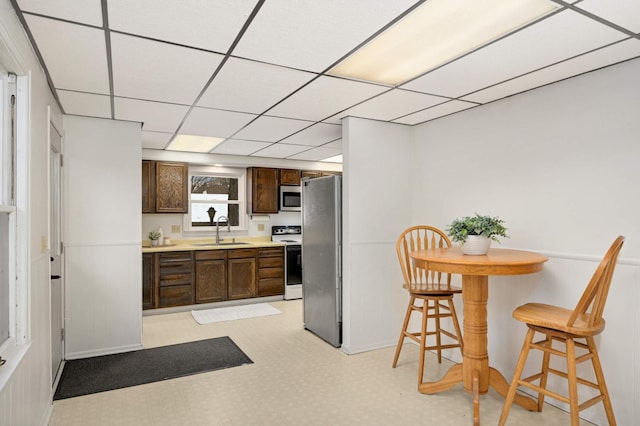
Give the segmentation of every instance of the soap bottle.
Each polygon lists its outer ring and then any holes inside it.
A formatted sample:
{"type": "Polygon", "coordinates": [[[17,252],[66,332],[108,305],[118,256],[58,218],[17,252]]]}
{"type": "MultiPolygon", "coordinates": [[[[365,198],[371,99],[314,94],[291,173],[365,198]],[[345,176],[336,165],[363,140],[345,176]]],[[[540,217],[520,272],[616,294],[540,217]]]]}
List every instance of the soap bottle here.
{"type": "Polygon", "coordinates": [[[158,239],[158,245],[160,246],[164,244],[164,239],[163,232],[161,228],[158,228],[158,231],[160,235],[158,239]]]}

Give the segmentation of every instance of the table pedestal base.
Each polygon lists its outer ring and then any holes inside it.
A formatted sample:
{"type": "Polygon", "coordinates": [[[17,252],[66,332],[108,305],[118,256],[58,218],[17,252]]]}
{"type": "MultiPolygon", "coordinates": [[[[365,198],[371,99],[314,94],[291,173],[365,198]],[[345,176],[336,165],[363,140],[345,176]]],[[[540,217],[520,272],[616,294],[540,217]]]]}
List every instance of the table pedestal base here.
{"type": "MultiPolygon", "coordinates": [[[[454,364],[441,379],[435,382],[425,382],[420,384],[418,388],[420,393],[427,394],[433,394],[447,390],[463,382],[462,364],[454,364]]],[[[509,384],[501,373],[493,367],[489,367],[489,386],[505,398],[508,391],[509,384]]],[[[531,398],[517,393],[513,401],[529,411],[537,411],[538,407],[537,402],[531,398]]],[[[487,391],[481,392],[478,385],[479,371],[474,372],[473,388],[467,391],[474,395],[474,413],[479,406],[478,396],[487,393],[487,391]]]]}

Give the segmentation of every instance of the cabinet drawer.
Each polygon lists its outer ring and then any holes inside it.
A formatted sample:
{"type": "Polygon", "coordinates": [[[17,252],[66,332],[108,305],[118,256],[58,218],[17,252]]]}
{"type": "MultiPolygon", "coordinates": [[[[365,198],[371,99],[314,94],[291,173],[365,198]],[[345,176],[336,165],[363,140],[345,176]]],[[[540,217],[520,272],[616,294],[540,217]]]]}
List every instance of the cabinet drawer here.
{"type": "Polygon", "coordinates": [[[230,259],[247,258],[256,257],[257,253],[257,249],[231,249],[227,251],[228,258],[230,259]]]}
{"type": "Polygon", "coordinates": [[[258,272],[258,276],[260,279],[267,278],[282,278],[284,277],[283,268],[261,268],[258,272]]]}
{"type": "Polygon", "coordinates": [[[165,275],[161,274],[159,282],[159,286],[162,287],[174,286],[191,285],[192,281],[192,274],[190,273],[188,274],[167,274],[165,275]]]}
{"type": "Polygon", "coordinates": [[[158,307],[164,307],[181,306],[193,304],[193,292],[191,286],[187,286],[173,287],[168,287],[160,288],[159,295],[160,302],[158,307]]]}
{"type": "Polygon", "coordinates": [[[227,250],[219,249],[221,250],[199,251],[195,251],[195,257],[196,261],[205,260],[223,260],[227,258],[227,250]]]}
{"type": "Polygon", "coordinates": [[[161,266],[168,265],[172,265],[178,263],[190,263],[192,259],[192,252],[188,251],[183,252],[169,252],[159,253],[159,261],[161,266]]]}
{"type": "Polygon", "coordinates": [[[278,256],[282,257],[284,254],[284,248],[282,247],[270,247],[266,248],[260,248],[259,250],[259,254],[260,258],[267,257],[278,257],[278,256]]]}
{"type": "Polygon", "coordinates": [[[262,297],[265,296],[281,295],[284,294],[284,279],[260,279],[258,282],[258,296],[262,297]]]}
{"type": "Polygon", "coordinates": [[[282,256],[280,257],[272,257],[266,258],[260,257],[259,260],[259,268],[280,268],[284,267],[284,260],[282,256]]]}

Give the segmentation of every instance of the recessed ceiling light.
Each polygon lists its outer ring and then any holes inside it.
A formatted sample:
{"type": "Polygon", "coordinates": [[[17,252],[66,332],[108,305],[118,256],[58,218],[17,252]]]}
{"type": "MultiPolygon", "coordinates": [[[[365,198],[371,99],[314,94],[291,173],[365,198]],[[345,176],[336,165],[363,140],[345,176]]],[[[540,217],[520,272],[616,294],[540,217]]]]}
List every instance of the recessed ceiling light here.
{"type": "Polygon", "coordinates": [[[206,153],[210,151],[224,140],[224,138],[208,137],[189,135],[176,135],[167,147],[166,150],[178,151],[197,152],[206,153]]]}
{"type": "Polygon", "coordinates": [[[392,85],[396,85],[407,81],[517,29],[551,12],[561,6],[546,0],[429,0],[416,9],[330,70],[329,74],[392,85]]]}

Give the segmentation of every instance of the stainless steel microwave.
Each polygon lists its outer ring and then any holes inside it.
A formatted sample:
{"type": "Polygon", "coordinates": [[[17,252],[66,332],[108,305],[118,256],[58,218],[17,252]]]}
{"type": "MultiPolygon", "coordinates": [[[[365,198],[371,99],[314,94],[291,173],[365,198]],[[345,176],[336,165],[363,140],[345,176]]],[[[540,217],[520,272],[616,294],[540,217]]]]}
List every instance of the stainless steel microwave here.
{"type": "Polygon", "coordinates": [[[280,186],[280,198],[279,196],[280,204],[279,211],[301,211],[301,186],[280,186]]]}

